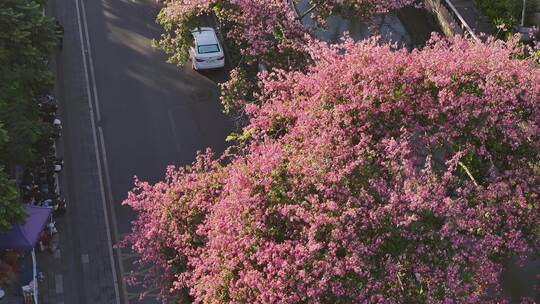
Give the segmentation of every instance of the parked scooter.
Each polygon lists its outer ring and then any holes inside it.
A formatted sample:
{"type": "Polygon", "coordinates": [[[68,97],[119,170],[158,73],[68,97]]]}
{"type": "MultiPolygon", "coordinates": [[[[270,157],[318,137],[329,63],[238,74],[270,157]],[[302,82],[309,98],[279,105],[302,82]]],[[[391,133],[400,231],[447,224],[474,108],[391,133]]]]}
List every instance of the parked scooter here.
{"type": "Polygon", "coordinates": [[[52,136],[56,139],[60,138],[61,136],[62,124],[60,119],[56,118],[53,121],[53,134],[52,136]]]}
{"type": "Polygon", "coordinates": [[[39,206],[51,208],[53,211],[53,215],[56,216],[60,216],[65,214],[67,210],[67,203],[65,199],[63,198],[57,198],[53,199],[48,199],[44,200],[37,204],[39,205],[39,206]]]}
{"type": "Polygon", "coordinates": [[[39,102],[38,105],[39,110],[45,113],[55,113],[58,109],[56,102],[39,102]]]}
{"type": "Polygon", "coordinates": [[[63,198],[59,198],[55,207],[53,210],[54,217],[55,216],[59,216],[64,215],[67,211],[67,203],[65,199],[63,198]]]}

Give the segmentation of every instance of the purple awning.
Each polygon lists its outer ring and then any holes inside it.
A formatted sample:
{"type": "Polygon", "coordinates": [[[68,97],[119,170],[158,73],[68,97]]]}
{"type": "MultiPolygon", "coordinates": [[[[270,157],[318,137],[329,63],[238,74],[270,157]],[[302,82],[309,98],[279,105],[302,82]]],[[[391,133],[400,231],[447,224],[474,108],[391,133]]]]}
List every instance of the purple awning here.
{"type": "Polygon", "coordinates": [[[0,234],[0,250],[12,249],[15,250],[30,250],[35,247],[40,234],[49,220],[51,209],[42,207],[30,206],[26,206],[25,208],[28,215],[24,224],[15,225],[11,230],[4,234],[0,234]]]}

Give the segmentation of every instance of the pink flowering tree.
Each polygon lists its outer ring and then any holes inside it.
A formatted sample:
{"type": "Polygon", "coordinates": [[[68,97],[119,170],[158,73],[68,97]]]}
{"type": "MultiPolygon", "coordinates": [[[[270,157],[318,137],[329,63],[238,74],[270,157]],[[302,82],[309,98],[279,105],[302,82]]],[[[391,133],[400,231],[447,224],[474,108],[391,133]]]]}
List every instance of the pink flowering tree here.
{"type": "Polygon", "coordinates": [[[255,101],[252,94],[260,88],[256,85],[257,63],[262,63],[269,68],[292,70],[302,69],[311,63],[310,58],[305,51],[309,40],[313,39],[311,31],[303,26],[299,20],[310,14],[322,27],[327,16],[336,13],[343,15],[365,18],[377,13],[381,13],[410,4],[414,0],[310,0],[311,7],[303,12],[296,9],[295,0],[166,0],[158,18],[165,31],[157,45],[170,55],[169,62],[184,64],[189,61],[188,51],[192,43],[191,30],[199,25],[199,16],[207,14],[216,16],[221,32],[225,36],[227,48],[233,69],[230,80],[222,86],[222,100],[225,112],[232,115],[243,114],[243,105],[255,101]]]}
{"type": "Polygon", "coordinates": [[[349,41],[340,46],[315,45],[309,50],[317,63],[306,72],[273,72],[263,80],[260,105],[247,106],[250,123],[238,137],[238,145],[216,161],[209,152],[199,155],[192,167],[168,169],[165,181],[152,185],[138,181],[126,202],[139,214],[125,243],[140,255],[139,266],[151,268],[142,283],[161,287],[163,299],[187,299],[196,303],[500,303],[502,297],[498,279],[504,264],[511,257],[524,258],[540,252],[540,140],[540,70],[529,61],[514,59],[514,48],[501,43],[477,43],[457,38],[452,42],[436,41],[421,51],[396,51],[372,41],[356,44],[349,41]]]}
{"type": "Polygon", "coordinates": [[[363,16],[367,16],[377,13],[381,13],[410,4],[413,0],[334,0],[327,1],[311,0],[311,6],[307,11],[295,13],[295,1],[289,0],[166,0],[158,19],[164,27],[166,33],[162,37],[161,44],[165,50],[172,54],[172,61],[181,63],[186,61],[185,39],[189,38],[189,33],[197,24],[194,17],[205,14],[214,13],[224,28],[224,33],[233,43],[241,54],[251,59],[260,57],[271,56],[295,45],[302,40],[306,31],[298,21],[309,13],[318,19],[323,19],[329,15],[338,12],[363,16]]]}

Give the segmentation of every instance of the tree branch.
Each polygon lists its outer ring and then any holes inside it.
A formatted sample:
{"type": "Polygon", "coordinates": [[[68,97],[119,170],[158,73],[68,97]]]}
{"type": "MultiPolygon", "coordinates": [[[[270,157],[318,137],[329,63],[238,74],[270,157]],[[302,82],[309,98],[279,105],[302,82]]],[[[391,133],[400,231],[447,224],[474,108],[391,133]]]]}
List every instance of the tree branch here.
{"type": "Polygon", "coordinates": [[[302,14],[297,17],[296,19],[300,21],[306,16],[312,12],[315,9],[323,3],[321,0],[320,2],[319,2],[315,4],[310,8],[302,14]]]}
{"type": "Polygon", "coordinates": [[[296,4],[294,0],[288,0],[288,1],[290,4],[295,15],[296,15],[295,19],[297,19],[298,18],[300,14],[297,7],[296,8],[296,4]]]}
{"type": "Polygon", "coordinates": [[[295,20],[300,21],[318,7],[322,4],[325,2],[323,1],[319,1],[311,6],[309,9],[302,13],[299,12],[297,7],[296,4],[295,0],[289,0],[290,3],[296,16],[295,20]]]}
{"type": "Polygon", "coordinates": [[[458,165],[465,171],[476,187],[480,187],[479,186],[475,179],[467,167],[460,161],[458,161],[458,165]]]}

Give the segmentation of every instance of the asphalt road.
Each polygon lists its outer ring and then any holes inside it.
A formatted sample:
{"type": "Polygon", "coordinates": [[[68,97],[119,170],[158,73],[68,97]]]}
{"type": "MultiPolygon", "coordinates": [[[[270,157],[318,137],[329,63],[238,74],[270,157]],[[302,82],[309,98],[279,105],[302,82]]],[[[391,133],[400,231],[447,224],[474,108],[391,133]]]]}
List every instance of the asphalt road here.
{"type": "Polygon", "coordinates": [[[133,256],[124,250],[114,249],[110,246],[130,231],[130,221],[135,217],[130,209],[120,205],[133,185],[134,175],[145,181],[155,182],[163,178],[166,166],[190,164],[198,151],[210,147],[219,153],[225,148],[225,140],[233,124],[222,114],[216,83],[226,80],[227,70],[221,70],[203,73],[194,72],[190,67],[179,67],[166,63],[166,56],[151,47],[151,39],[159,37],[159,26],[154,22],[158,9],[152,1],[143,2],[127,0],[55,0],[50,4],[52,13],[57,16],[65,28],[64,49],[57,58],[58,68],[57,95],[61,101],[61,114],[64,124],[63,148],[66,165],[61,184],[70,203],[63,236],[69,240],[62,247],[64,257],[62,298],[65,303],[153,303],[154,290],[142,301],[137,300],[137,291],[121,283],[123,275],[130,270],[133,256]]]}
{"type": "MultiPolygon", "coordinates": [[[[167,164],[184,165],[193,161],[196,151],[210,146],[219,153],[225,146],[224,140],[232,125],[221,112],[216,83],[226,79],[227,71],[221,70],[202,74],[165,63],[166,56],[150,46],[150,39],[159,37],[159,28],[154,21],[157,9],[152,2],[141,2],[134,0],[49,0],[50,13],[58,17],[65,29],[64,48],[56,58],[57,82],[56,92],[61,104],[60,113],[64,126],[61,149],[66,165],[60,181],[62,193],[69,201],[67,216],[59,220],[61,237],[60,251],[54,258],[62,266],[48,270],[42,265],[49,288],[42,293],[47,298],[41,303],[73,304],[154,303],[155,291],[150,290],[149,295],[140,302],[137,298],[137,291],[122,284],[122,276],[131,269],[133,257],[129,252],[113,249],[112,245],[130,231],[130,223],[134,213],[120,204],[133,184],[133,176],[152,182],[162,179],[167,164]]],[[[515,293],[528,294],[521,289],[529,286],[524,282],[532,282],[540,266],[540,262],[532,262],[525,272],[515,273],[511,268],[505,276],[506,285],[514,285],[515,293]]]]}

